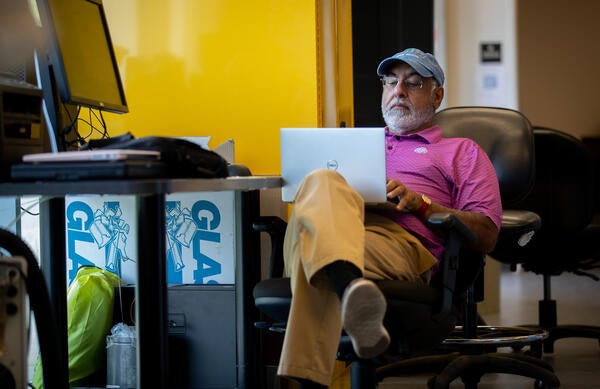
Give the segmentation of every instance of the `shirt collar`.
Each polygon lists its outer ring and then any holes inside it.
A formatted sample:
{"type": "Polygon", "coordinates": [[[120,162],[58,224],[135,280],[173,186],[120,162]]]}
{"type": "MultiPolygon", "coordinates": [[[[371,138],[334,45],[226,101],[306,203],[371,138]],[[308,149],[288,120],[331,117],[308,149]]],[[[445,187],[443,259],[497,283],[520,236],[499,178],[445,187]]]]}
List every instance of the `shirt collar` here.
{"type": "Polygon", "coordinates": [[[399,140],[404,139],[411,139],[420,138],[431,144],[440,141],[443,137],[442,131],[438,125],[433,126],[425,129],[415,133],[398,135],[390,132],[388,127],[385,127],[386,137],[390,137],[395,138],[399,140]]]}

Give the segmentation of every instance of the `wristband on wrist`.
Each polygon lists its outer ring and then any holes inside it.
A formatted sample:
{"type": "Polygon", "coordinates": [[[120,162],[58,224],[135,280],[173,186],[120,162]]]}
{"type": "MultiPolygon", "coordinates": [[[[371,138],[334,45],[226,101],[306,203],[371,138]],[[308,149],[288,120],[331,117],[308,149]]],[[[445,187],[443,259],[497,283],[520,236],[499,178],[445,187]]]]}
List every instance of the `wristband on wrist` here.
{"type": "Polygon", "coordinates": [[[422,203],[419,209],[414,212],[419,216],[419,218],[423,219],[426,214],[426,213],[431,205],[432,201],[425,195],[421,194],[422,203]]]}

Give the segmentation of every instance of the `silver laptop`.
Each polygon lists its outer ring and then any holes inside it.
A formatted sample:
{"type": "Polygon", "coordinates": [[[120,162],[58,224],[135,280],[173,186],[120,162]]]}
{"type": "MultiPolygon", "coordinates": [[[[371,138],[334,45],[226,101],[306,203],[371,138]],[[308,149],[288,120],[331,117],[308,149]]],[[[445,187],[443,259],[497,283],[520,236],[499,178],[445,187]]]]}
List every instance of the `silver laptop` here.
{"type": "Polygon", "coordinates": [[[386,192],[385,133],[384,128],[281,128],[280,139],[281,167],[283,183],[282,192],[282,200],[286,202],[292,202],[299,186],[304,177],[310,172],[318,168],[325,168],[338,171],[358,193],[362,196],[366,203],[383,203],[387,201],[386,192]]]}
{"type": "Polygon", "coordinates": [[[22,157],[23,162],[32,163],[63,162],[106,161],[143,160],[156,160],[160,159],[160,151],[124,149],[95,149],[93,150],[69,151],[54,153],[43,153],[27,154],[22,157]]]}

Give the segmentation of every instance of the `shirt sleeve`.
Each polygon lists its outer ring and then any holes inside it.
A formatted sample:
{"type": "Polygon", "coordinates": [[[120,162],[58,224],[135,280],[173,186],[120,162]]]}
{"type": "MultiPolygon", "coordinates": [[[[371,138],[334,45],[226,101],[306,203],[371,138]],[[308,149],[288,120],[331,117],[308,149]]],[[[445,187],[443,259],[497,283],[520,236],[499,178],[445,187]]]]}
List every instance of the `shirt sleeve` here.
{"type": "Polygon", "coordinates": [[[498,179],[493,165],[486,153],[473,141],[465,139],[460,152],[456,154],[457,158],[455,162],[455,184],[453,196],[453,208],[466,211],[479,212],[490,218],[500,230],[502,218],[502,207],[498,179]]]}

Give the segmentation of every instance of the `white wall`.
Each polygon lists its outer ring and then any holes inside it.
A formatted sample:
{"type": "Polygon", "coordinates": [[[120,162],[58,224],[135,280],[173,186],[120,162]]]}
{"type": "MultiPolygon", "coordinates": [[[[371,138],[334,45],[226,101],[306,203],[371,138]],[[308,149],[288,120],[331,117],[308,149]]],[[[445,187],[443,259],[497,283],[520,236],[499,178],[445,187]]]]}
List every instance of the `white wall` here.
{"type": "MultiPolygon", "coordinates": [[[[446,0],[434,0],[434,32],[433,53],[441,66],[447,74],[447,42],[446,38],[447,34],[446,32],[447,28],[446,17],[446,0]]],[[[443,101],[440,109],[446,108],[447,96],[443,101]]]]}
{"type": "Polygon", "coordinates": [[[518,108],[517,80],[515,0],[437,0],[436,5],[445,9],[445,27],[437,41],[441,44],[445,43],[445,47],[440,50],[445,56],[447,78],[446,91],[446,102],[447,106],[466,105],[486,105],[518,108]],[[480,44],[484,42],[499,42],[502,47],[502,63],[488,65],[480,63],[480,44]],[[495,87],[484,87],[484,79],[491,76],[497,79],[495,87]]]}
{"type": "MultiPolygon", "coordinates": [[[[518,109],[518,92],[515,0],[434,0],[434,52],[446,74],[445,97],[442,108],[463,105],[497,106],[518,109]],[[481,64],[480,45],[487,42],[501,43],[501,63],[481,64]],[[488,87],[484,82],[487,77],[497,82],[488,87]]],[[[479,312],[483,314],[499,311],[500,287],[499,282],[500,262],[488,260],[485,269],[485,300],[478,305],[479,312]]]]}

